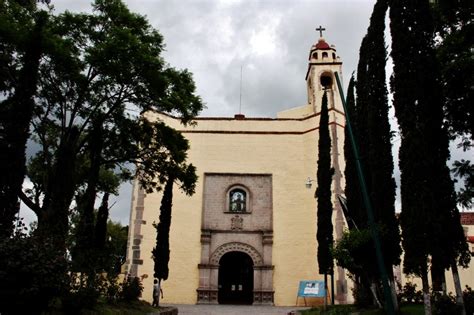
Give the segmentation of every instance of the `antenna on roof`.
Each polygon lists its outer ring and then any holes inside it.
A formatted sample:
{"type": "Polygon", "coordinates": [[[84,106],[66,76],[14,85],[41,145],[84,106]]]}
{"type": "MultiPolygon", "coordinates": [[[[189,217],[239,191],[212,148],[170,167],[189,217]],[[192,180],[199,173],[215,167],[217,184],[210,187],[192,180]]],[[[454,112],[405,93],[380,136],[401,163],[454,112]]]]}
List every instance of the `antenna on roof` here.
{"type": "Polygon", "coordinates": [[[239,109],[239,114],[241,114],[242,98],[242,77],[243,67],[241,64],[240,80],[240,92],[239,109]]]}

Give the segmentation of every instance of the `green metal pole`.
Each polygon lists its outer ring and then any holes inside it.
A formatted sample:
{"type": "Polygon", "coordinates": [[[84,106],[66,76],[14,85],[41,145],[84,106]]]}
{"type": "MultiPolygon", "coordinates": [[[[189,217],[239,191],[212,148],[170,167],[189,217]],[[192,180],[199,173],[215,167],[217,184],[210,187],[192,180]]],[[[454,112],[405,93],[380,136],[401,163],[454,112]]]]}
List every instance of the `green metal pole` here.
{"type": "Polygon", "coordinates": [[[349,114],[347,109],[343,89],[339,77],[338,72],[334,72],[340,96],[344,109],[346,120],[346,127],[348,131],[355,159],[359,182],[363,197],[364,205],[365,205],[368,217],[368,221],[372,237],[374,241],[377,261],[379,270],[382,280],[385,299],[385,309],[389,315],[395,315],[394,305],[384,261],[381,249],[381,245],[378,231],[376,227],[371,202],[368,193],[365,179],[360,161],[358,147],[351,126],[349,114]]]}

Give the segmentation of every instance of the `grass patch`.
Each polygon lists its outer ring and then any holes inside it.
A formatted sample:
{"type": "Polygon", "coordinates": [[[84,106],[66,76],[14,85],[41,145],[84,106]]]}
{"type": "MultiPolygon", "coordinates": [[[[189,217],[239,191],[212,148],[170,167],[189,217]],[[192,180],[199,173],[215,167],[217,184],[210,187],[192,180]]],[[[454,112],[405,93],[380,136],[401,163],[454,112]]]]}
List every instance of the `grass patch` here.
{"type": "Polygon", "coordinates": [[[80,314],[83,315],[89,315],[102,314],[106,315],[123,314],[137,315],[148,314],[152,312],[157,312],[159,309],[152,307],[149,303],[142,301],[137,301],[133,302],[119,302],[116,304],[101,304],[97,305],[96,309],[88,312],[86,311],[80,314]]]}
{"type": "MultiPolygon", "coordinates": [[[[154,312],[158,312],[159,308],[152,307],[148,302],[140,301],[131,301],[129,302],[121,301],[114,304],[109,304],[104,302],[100,302],[91,310],[87,309],[81,310],[75,314],[82,315],[134,315],[140,315],[149,314],[154,312]]],[[[43,315],[66,315],[66,313],[57,309],[52,311],[43,313],[43,315]]]]}
{"type": "MultiPolygon", "coordinates": [[[[328,306],[328,310],[324,312],[324,307],[322,306],[314,308],[307,310],[299,311],[303,315],[349,315],[353,314],[362,315],[386,315],[385,311],[380,309],[357,309],[357,307],[353,305],[335,305],[333,306],[328,306]]],[[[423,305],[410,304],[401,306],[401,315],[424,315],[424,310],[423,305]]]]}

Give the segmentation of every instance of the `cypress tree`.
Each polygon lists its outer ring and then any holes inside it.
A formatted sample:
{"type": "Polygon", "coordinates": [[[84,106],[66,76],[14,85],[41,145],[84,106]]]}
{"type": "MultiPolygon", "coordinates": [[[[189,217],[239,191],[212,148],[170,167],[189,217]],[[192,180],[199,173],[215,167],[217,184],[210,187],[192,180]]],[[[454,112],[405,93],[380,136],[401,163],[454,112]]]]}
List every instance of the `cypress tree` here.
{"type": "MultiPolygon", "coordinates": [[[[351,229],[350,224],[348,238],[357,236],[359,229],[367,226],[367,218],[366,211],[363,204],[356,166],[356,161],[354,156],[348,128],[345,131],[344,154],[346,163],[345,170],[345,194],[347,199],[346,203],[350,218],[353,222],[355,226],[351,229]]],[[[356,290],[354,291],[355,303],[362,307],[366,306],[372,303],[368,273],[368,270],[373,270],[376,268],[375,263],[373,267],[367,268],[363,268],[351,270],[354,276],[356,290]]],[[[352,74],[348,87],[346,102],[346,108],[352,124],[354,136],[359,140],[358,133],[359,129],[357,123],[359,119],[354,94],[354,90],[356,82],[352,74]]],[[[365,265],[359,259],[360,256],[354,255],[350,256],[358,266],[365,265]]],[[[368,232],[365,228],[363,231],[368,232]]]]}
{"type": "Polygon", "coordinates": [[[388,104],[385,67],[387,55],[384,37],[385,17],[388,5],[385,0],[379,0],[375,4],[367,34],[367,72],[367,80],[365,89],[367,90],[367,110],[361,112],[367,114],[367,135],[368,143],[366,155],[366,160],[368,172],[367,177],[369,192],[373,207],[375,220],[380,228],[383,246],[382,250],[387,271],[393,282],[393,265],[399,264],[401,255],[400,238],[395,212],[395,203],[396,185],[393,176],[393,161],[391,141],[392,135],[389,122],[388,113],[389,109],[388,104]]]}
{"type": "MultiPolygon", "coordinates": [[[[352,91],[348,92],[347,107],[353,123],[355,136],[358,143],[362,166],[365,175],[367,188],[374,210],[374,219],[379,229],[383,244],[382,253],[384,257],[385,267],[392,282],[393,278],[392,266],[398,263],[401,252],[397,220],[395,216],[395,182],[393,176],[393,160],[391,152],[391,134],[388,116],[388,110],[387,89],[385,81],[385,65],[387,56],[384,39],[385,17],[388,4],[383,0],[379,0],[375,4],[367,34],[361,43],[356,85],[357,89],[357,105],[353,105],[352,91]]],[[[346,195],[348,199],[348,206],[356,222],[357,227],[362,230],[368,229],[368,219],[365,207],[362,206],[360,189],[355,170],[355,162],[347,135],[346,136],[345,152],[346,156],[346,195]]],[[[374,246],[372,242],[364,245],[367,253],[362,256],[353,257],[362,267],[358,276],[358,297],[364,299],[367,295],[369,282],[375,287],[380,277],[376,264],[374,246]]],[[[376,290],[372,290],[374,297],[374,302],[377,302],[376,290]]],[[[361,300],[357,303],[367,303],[361,300]]]]}
{"type": "Polygon", "coordinates": [[[171,220],[172,203],[173,193],[173,186],[174,180],[173,176],[170,176],[167,181],[164,189],[160,209],[159,223],[155,226],[157,230],[156,246],[152,251],[154,262],[154,277],[160,280],[159,281],[168,279],[169,271],[168,265],[170,256],[169,241],[169,235],[171,220]]]}
{"type": "MultiPolygon", "coordinates": [[[[359,228],[362,220],[365,216],[364,213],[365,211],[362,205],[361,194],[357,175],[356,164],[351,143],[348,129],[346,127],[345,131],[344,154],[346,163],[344,172],[345,180],[345,195],[347,199],[347,207],[350,217],[354,222],[357,228],[359,228]]],[[[346,106],[348,114],[351,119],[354,135],[357,139],[357,112],[354,94],[354,88],[356,83],[353,75],[352,74],[348,87],[346,102],[346,106]]]]}
{"type": "Polygon", "coordinates": [[[318,161],[317,180],[318,186],[315,195],[317,199],[317,233],[318,251],[317,255],[320,274],[324,274],[325,286],[327,289],[327,275],[333,273],[333,259],[331,251],[333,244],[333,235],[332,214],[333,210],[331,198],[331,183],[334,170],[331,166],[331,142],[328,123],[329,121],[327,96],[325,91],[322,98],[321,112],[320,116],[318,149],[319,155],[318,161]]]}
{"type": "Polygon", "coordinates": [[[426,314],[431,314],[428,279],[428,260],[431,255],[444,270],[450,266],[456,268],[456,263],[465,264],[467,247],[456,207],[454,189],[446,163],[449,156],[447,131],[443,128],[442,100],[439,68],[435,57],[432,39],[433,31],[428,1],[390,0],[390,13],[392,41],[392,56],[394,63],[394,74],[392,80],[392,89],[394,93],[394,105],[402,136],[399,160],[401,179],[402,212],[400,218],[402,230],[402,244],[405,252],[404,261],[404,273],[414,274],[422,278],[426,314]]]}

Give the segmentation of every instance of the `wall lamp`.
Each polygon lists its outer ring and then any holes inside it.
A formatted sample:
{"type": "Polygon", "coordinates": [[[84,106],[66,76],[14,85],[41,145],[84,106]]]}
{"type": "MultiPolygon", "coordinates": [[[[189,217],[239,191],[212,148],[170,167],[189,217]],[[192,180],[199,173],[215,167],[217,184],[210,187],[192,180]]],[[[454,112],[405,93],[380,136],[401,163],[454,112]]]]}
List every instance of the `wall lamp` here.
{"type": "Polygon", "coordinates": [[[307,189],[310,189],[312,186],[312,182],[314,182],[317,180],[313,180],[309,177],[308,177],[306,182],[305,185],[307,189]]]}

